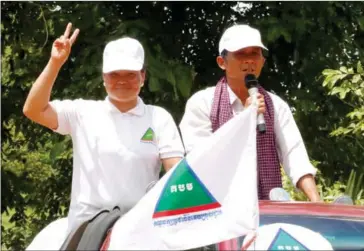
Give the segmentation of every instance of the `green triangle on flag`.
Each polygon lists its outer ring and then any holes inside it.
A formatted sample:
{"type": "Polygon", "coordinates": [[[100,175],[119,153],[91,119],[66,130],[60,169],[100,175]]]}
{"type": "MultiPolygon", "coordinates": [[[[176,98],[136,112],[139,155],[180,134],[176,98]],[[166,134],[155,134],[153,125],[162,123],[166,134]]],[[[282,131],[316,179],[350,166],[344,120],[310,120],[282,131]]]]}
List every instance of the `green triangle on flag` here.
{"type": "Polygon", "coordinates": [[[280,228],[275,237],[273,240],[272,244],[270,246],[267,250],[290,250],[294,251],[297,250],[310,250],[292,236],[281,228],[280,228]]]}
{"type": "Polygon", "coordinates": [[[205,186],[187,163],[186,159],[182,159],[171,175],[166,183],[165,187],[163,189],[155,208],[153,218],[157,218],[197,212],[212,209],[220,208],[221,206],[205,186]]]}
{"type": "Polygon", "coordinates": [[[148,142],[153,142],[154,140],[154,133],[153,129],[149,127],[142,137],[141,140],[141,141],[148,142]]]}

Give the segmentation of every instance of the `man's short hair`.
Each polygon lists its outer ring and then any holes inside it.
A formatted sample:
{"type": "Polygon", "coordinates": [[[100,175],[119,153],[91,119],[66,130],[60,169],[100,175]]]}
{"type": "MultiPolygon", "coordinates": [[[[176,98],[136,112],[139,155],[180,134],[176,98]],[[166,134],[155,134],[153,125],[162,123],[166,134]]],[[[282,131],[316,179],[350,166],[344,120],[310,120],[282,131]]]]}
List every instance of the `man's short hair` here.
{"type": "Polygon", "coordinates": [[[225,60],[226,58],[226,57],[228,53],[228,52],[225,48],[221,53],[221,58],[222,56],[225,60]]]}

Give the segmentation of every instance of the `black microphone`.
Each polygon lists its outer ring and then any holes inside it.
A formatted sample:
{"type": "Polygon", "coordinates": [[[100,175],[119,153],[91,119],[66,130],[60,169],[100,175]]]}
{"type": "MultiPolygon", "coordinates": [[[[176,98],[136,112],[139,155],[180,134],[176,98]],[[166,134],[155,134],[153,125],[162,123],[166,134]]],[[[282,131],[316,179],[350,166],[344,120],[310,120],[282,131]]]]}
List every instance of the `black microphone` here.
{"type": "MultiPolygon", "coordinates": [[[[252,97],[253,101],[256,99],[256,95],[258,94],[258,81],[255,76],[254,74],[249,74],[245,76],[245,83],[246,87],[248,90],[250,97],[252,97]]],[[[257,126],[258,130],[260,133],[264,133],[266,130],[266,126],[264,118],[264,115],[260,113],[257,118],[257,126]]]]}

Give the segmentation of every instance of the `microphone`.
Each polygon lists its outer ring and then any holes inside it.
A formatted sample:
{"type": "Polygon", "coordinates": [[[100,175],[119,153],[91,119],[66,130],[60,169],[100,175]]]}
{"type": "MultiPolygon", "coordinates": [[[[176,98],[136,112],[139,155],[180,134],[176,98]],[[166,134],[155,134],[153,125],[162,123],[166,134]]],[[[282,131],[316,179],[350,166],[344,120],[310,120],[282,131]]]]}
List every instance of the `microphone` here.
{"type": "MultiPolygon", "coordinates": [[[[248,90],[250,97],[252,97],[254,103],[256,101],[256,97],[258,93],[258,82],[254,74],[249,74],[245,76],[245,83],[246,87],[248,90]]],[[[257,117],[257,126],[258,130],[260,133],[264,133],[266,130],[266,126],[265,122],[264,115],[260,113],[257,117]]]]}

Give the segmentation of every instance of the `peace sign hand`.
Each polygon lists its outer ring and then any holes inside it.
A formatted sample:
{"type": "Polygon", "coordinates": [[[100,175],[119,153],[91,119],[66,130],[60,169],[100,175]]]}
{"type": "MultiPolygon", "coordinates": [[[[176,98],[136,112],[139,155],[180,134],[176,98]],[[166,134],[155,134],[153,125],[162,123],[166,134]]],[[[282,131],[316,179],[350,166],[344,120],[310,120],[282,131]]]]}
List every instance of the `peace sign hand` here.
{"type": "Polygon", "coordinates": [[[51,60],[55,62],[61,66],[65,63],[69,56],[71,51],[71,48],[77,37],[79,33],[79,29],[75,30],[70,38],[69,37],[72,27],[72,23],[68,23],[68,24],[64,33],[60,38],[56,39],[52,46],[51,56],[51,60]]]}

